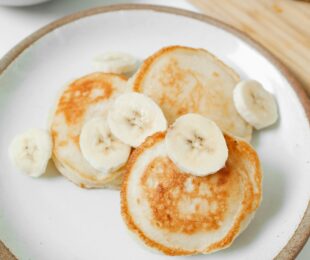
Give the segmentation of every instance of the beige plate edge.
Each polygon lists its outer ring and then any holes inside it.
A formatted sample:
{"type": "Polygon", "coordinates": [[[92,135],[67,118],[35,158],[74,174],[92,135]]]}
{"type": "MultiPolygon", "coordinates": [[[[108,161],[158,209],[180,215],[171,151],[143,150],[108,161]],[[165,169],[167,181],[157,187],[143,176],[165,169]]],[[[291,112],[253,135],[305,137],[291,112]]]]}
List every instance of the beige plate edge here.
{"type": "MultiPolygon", "coordinates": [[[[208,16],[176,8],[153,5],[139,4],[117,4],[119,5],[104,6],[82,11],[66,16],[51,23],[35,32],[23,40],[7,53],[0,61],[0,76],[21,53],[31,45],[45,35],[57,28],[76,20],[89,16],[97,14],[122,10],[150,10],[183,16],[202,21],[223,29],[237,36],[251,45],[264,56],[281,71],[283,75],[294,89],[298,96],[300,101],[302,104],[310,122],[310,101],[301,85],[292,73],[287,69],[285,65],[270,52],[250,37],[238,30],[226,24],[208,16]]],[[[275,259],[295,259],[307,241],[310,235],[310,201],[308,205],[303,217],[294,234],[287,243],[285,247],[279,252],[275,259]]],[[[12,260],[17,259],[0,240],[0,259],[12,260]]]]}

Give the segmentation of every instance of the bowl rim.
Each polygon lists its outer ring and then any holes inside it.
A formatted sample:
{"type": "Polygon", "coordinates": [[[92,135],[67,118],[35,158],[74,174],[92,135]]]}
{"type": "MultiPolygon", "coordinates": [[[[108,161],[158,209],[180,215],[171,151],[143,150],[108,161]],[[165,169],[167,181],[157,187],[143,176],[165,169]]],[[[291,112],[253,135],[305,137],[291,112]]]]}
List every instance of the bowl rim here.
{"type": "Polygon", "coordinates": [[[1,6],[12,7],[19,7],[37,5],[45,2],[52,1],[50,0],[20,0],[16,2],[15,2],[11,0],[0,0],[0,4],[1,6]]]}
{"type": "MultiPolygon", "coordinates": [[[[209,16],[177,8],[158,5],[142,4],[115,4],[83,10],[60,18],[36,31],[25,38],[4,55],[0,62],[0,76],[18,57],[25,50],[45,35],[58,28],[77,20],[90,16],[104,13],[120,11],[135,10],[156,11],[156,12],[172,14],[190,18],[204,22],[215,26],[233,34],[247,43],[257,50],[277,68],[290,84],[296,93],[304,109],[309,122],[310,122],[310,100],[301,84],[289,69],[275,56],[268,50],[250,36],[235,28],[227,24],[209,16]]],[[[300,252],[310,236],[310,201],[308,201],[307,207],[304,213],[303,217],[293,235],[279,253],[275,257],[274,259],[295,259],[299,252],[300,252]]],[[[17,259],[5,245],[1,240],[0,242],[0,258],[7,259],[17,259]]]]}

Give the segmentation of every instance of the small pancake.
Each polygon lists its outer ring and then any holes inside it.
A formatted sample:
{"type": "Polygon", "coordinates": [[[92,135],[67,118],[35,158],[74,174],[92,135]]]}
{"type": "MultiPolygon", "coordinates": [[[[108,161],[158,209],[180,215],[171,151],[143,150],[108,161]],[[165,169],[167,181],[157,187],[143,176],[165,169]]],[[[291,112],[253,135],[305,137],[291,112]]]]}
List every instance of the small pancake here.
{"type": "Polygon", "coordinates": [[[166,133],[157,133],[133,152],[127,165],[128,169],[123,181],[121,195],[122,216],[129,230],[149,247],[160,251],[168,255],[190,255],[202,253],[207,254],[229,247],[239,233],[243,231],[252,218],[261,201],[262,191],[262,175],[259,160],[255,151],[247,142],[225,135],[229,152],[229,156],[224,168],[213,174],[203,177],[199,177],[188,174],[182,173],[167,156],[164,139],[166,133]]]}
{"type": "Polygon", "coordinates": [[[79,143],[79,138],[82,127],[86,121],[94,117],[106,115],[108,109],[114,99],[119,95],[126,91],[126,79],[118,75],[101,73],[93,73],[76,80],[69,84],[60,97],[57,104],[54,115],[51,121],[51,132],[53,140],[53,159],[58,170],[66,177],[73,182],[81,187],[87,188],[106,187],[119,188],[124,167],[114,172],[108,174],[104,174],[92,167],[84,158],[81,153],[79,143]]]}
{"type": "Polygon", "coordinates": [[[128,82],[129,85],[134,91],[141,92],[151,97],[162,109],[169,123],[173,123],[175,119],[184,114],[189,113],[198,113],[210,118],[218,124],[222,130],[231,134],[245,139],[249,141],[251,139],[252,127],[241,118],[234,106],[232,97],[234,87],[240,79],[238,75],[230,68],[204,49],[197,49],[179,46],[170,46],[160,50],[145,60],[138,71],[128,82]]]}

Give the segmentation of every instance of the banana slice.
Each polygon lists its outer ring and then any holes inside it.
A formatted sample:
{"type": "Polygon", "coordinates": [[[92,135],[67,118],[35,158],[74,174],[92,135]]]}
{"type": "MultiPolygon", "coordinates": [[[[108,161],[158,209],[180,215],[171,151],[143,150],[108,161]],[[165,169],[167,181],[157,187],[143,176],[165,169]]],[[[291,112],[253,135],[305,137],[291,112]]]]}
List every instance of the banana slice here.
{"type": "Polygon", "coordinates": [[[212,121],[198,114],[189,113],[178,118],[173,125],[169,128],[165,139],[168,157],[176,164],[181,171],[197,176],[205,176],[216,172],[224,166],[228,156],[228,149],[223,134],[218,126],[212,121]]]}
{"type": "Polygon", "coordinates": [[[118,169],[126,163],[129,156],[131,150],[130,146],[123,143],[114,136],[111,132],[108,126],[106,117],[97,117],[88,121],[83,127],[81,131],[80,138],[80,145],[81,151],[86,160],[96,169],[106,174],[118,169]]]}
{"type": "Polygon", "coordinates": [[[108,114],[108,124],[113,134],[123,142],[131,146],[136,147],[143,143],[146,138],[156,132],[167,130],[167,122],[159,106],[151,99],[143,94],[135,93],[128,93],[120,96],[116,99],[108,114]]]}
{"type": "Polygon", "coordinates": [[[38,177],[45,173],[48,162],[51,157],[52,151],[52,140],[48,132],[48,131],[40,129],[31,129],[23,134],[16,136],[13,140],[9,148],[9,152],[10,158],[13,164],[20,170],[28,175],[32,177],[38,177]]]}
{"type": "Polygon", "coordinates": [[[138,60],[132,56],[128,54],[120,52],[108,52],[106,53],[101,55],[95,58],[93,62],[96,69],[107,73],[126,74],[132,74],[137,68],[138,60]]]}
{"type": "Polygon", "coordinates": [[[258,82],[254,80],[244,80],[237,84],[234,90],[233,97],[235,106],[238,112],[246,121],[257,129],[260,129],[266,127],[275,123],[278,117],[277,107],[276,102],[272,94],[265,90],[262,85],[258,82]]]}

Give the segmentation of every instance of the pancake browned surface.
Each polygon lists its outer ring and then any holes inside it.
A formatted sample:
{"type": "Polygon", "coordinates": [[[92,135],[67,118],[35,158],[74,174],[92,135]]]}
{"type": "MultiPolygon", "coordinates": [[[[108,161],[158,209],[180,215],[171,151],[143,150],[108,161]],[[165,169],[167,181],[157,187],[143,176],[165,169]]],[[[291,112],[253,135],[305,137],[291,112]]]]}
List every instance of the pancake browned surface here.
{"type": "Polygon", "coordinates": [[[227,135],[225,137],[229,152],[229,157],[224,168],[216,173],[203,177],[197,177],[181,172],[167,156],[164,141],[165,133],[158,133],[151,137],[141,146],[134,151],[128,163],[128,170],[124,177],[121,193],[122,215],[127,227],[148,246],[169,255],[188,255],[201,253],[206,254],[228,247],[238,235],[247,225],[252,218],[261,201],[262,183],[262,175],[259,160],[255,151],[247,142],[235,139],[227,135]]]}
{"type": "Polygon", "coordinates": [[[72,82],[64,91],[59,100],[51,124],[51,132],[54,146],[53,151],[53,159],[57,168],[63,175],[76,184],[80,186],[89,188],[94,187],[104,187],[108,186],[113,187],[121,185],[119,179],[122,175],[124,167],[112,173],[104,174],[93,168],[84,158],[81,153],[79,143],[79,138],[82,127],[87,120],[97,116],[105,116],[113,100],[119,95],[126,91],[126,79],[118,75],[101,73],[94,73],[85,76],[72,82]]]}
{"type": "Polygon", "coordinates": [[[236,136],[250,140],[252,131],[252,127],[241,118],[234,107],[232,96],[233,90],[237,82],[240,80],[238,75],[230,68],[204,49],[197,49],[179,46],[171,46],[160,50],[148,58],[142,65],[133,78],[128,81],[134,91],[141,92],[151,97],[162,109],[169,123],[173,123],[175,119],[184,114],[189,113],[198,113],[210,118],[218,124],[223,130],[236,136]]]}

